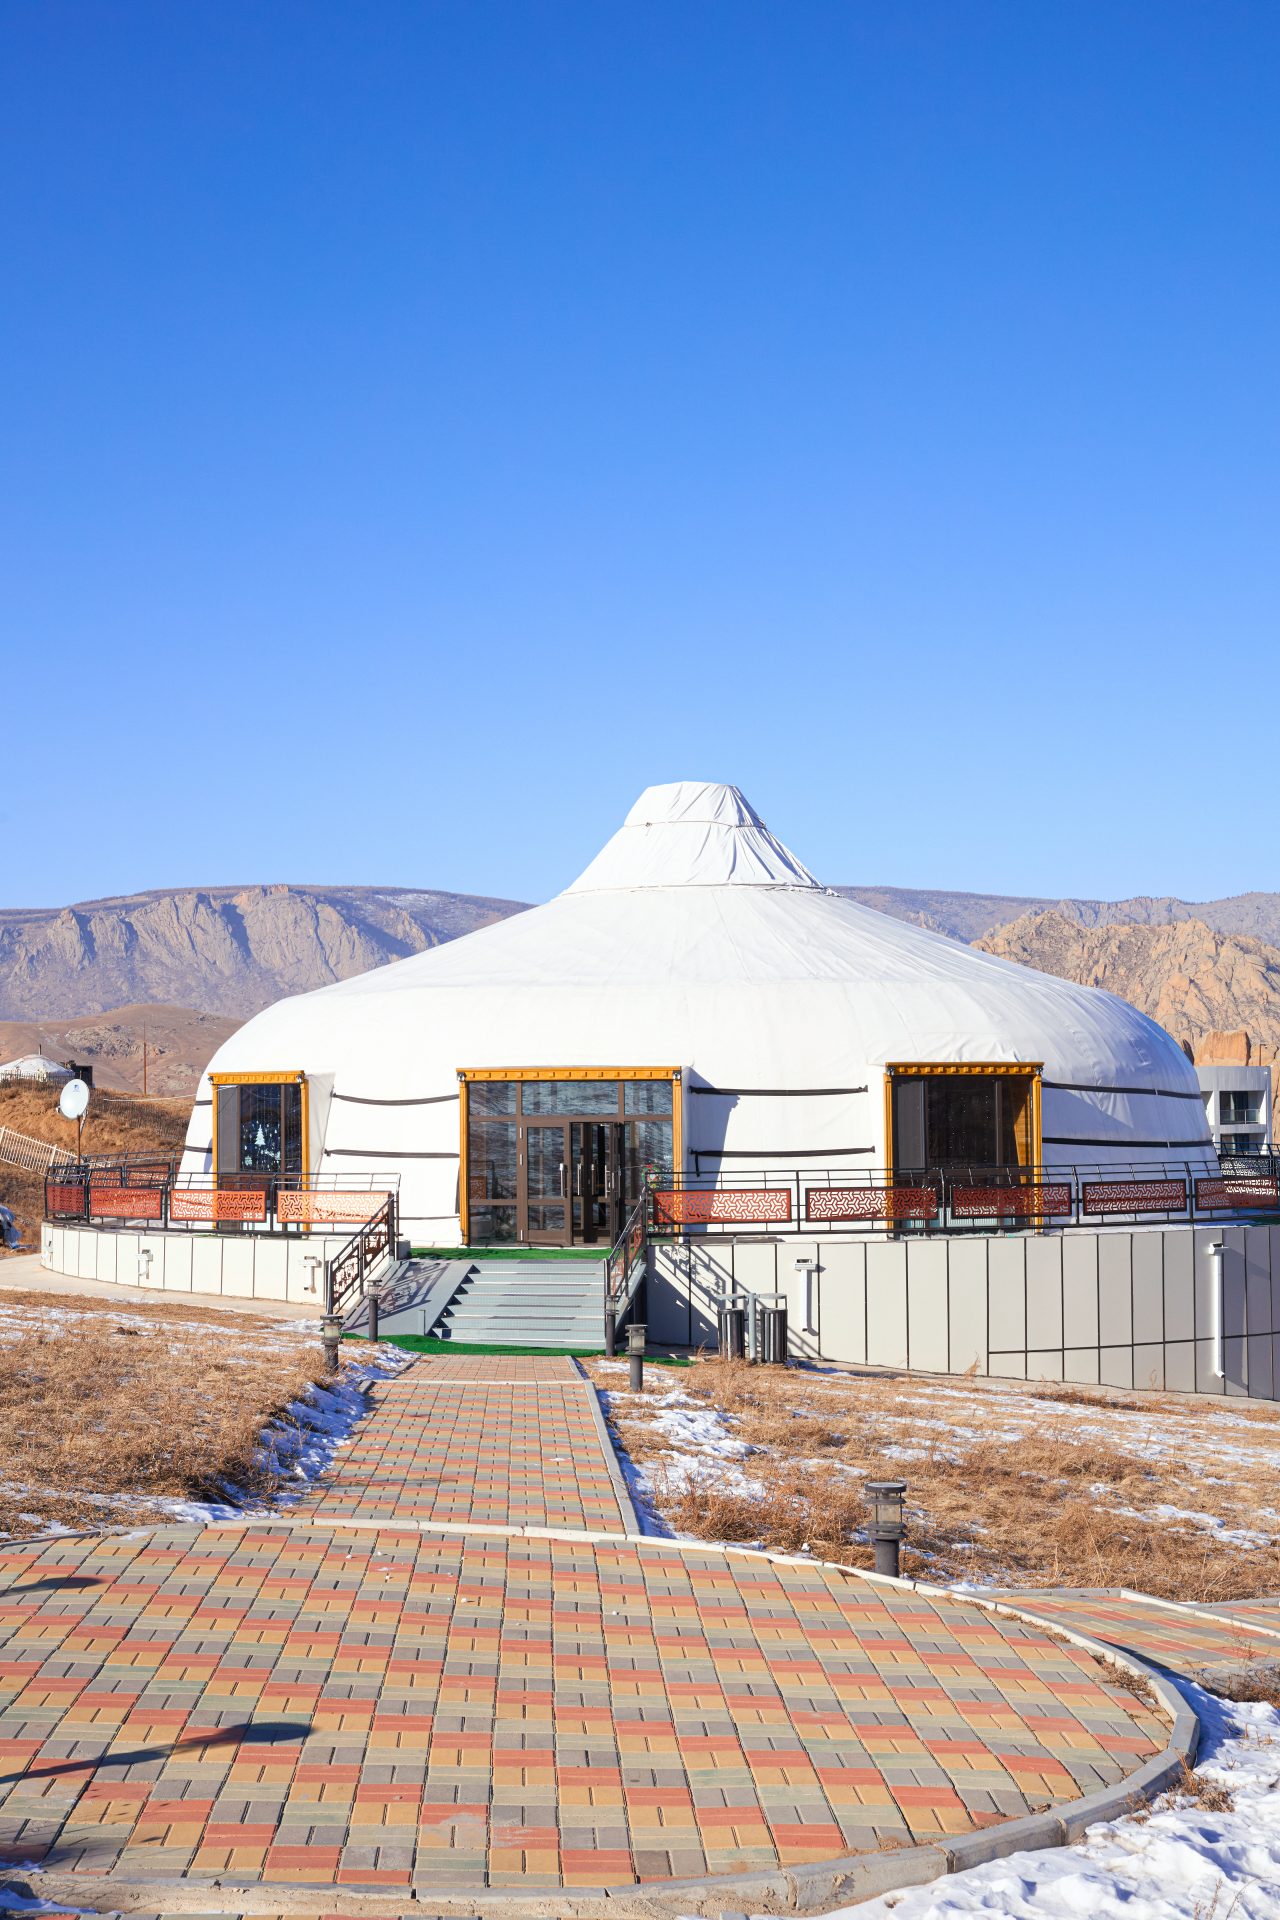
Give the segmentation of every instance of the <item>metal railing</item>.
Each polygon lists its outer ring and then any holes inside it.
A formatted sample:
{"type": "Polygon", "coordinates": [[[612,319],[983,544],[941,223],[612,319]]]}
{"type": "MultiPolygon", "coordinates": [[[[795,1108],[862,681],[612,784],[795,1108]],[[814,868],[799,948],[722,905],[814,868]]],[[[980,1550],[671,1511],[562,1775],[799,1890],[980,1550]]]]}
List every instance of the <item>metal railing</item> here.
{"type": "Polygon", "coordinates": [[[731,1235],[755,1229],[812,1236],[835,1233],[980,1234],[1203,1220],[1209,1222],[1280,1211],[1280,1156],[1232,1155],[1219,1164],[1208,1153],[1199,1161],[1149,1161],[1100,1165],[1056,1164],[1032,1167],[955,1166],[906,1169],[769,1169],[707,1175],[674,1172],[655,1174],[648,1190],[647,1232],[651,1235],[731,1235]]]}
{"type": "Polygon", "coordinates": [[[157,1230],[295,1232],[359,1226],[372,1220],[389,1200],[396,1205],[399,1173],[286,1175],[244,1174],[181,1174],[178,1156],[128,1154],[66,1162],[49,1168],[45,1178],[45,1219],[59,1223],[81,1222],[103,1228],[121,1228],[143,1223],[157,1230]]]}
{"type": "Polygon", "coordinates": [[[614,1353],[619,1325],[628,1312],[645,1277],[648,1230],[651,1201],[651,1191],[647,1188],[634,1206],[606,1262],[605,1291],[605,1349],[610,1356],[614,1353]]]}
{"type": "Polygon", "coordinates": [[[388,1193],[383,1203],[369,1220],[361,1224],[345,1245],[325,1263],[324,1276],[325,1313],[330,1316],[343,1316],[355,1302],[369,1291],[376,1268],[385,1260],[394,1258],[397,1241],[396,1197],[388,1193]]]}

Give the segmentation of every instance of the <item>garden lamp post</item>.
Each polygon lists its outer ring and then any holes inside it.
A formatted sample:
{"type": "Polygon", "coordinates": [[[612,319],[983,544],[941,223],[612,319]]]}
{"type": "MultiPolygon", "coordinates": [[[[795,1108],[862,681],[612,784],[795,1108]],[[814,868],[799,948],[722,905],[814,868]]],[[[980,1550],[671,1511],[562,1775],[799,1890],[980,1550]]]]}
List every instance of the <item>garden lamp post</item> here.
{"type": "Polygon", "coordinates": [[[321,1319],[322,1339],[327,1371],[336,1375],[339,1370],[339,1352],[342,1328],[341,1316],[331,1313],[325,1313],[321,1319]]]}
{"type": "Polygon", "coordinates": [[[643,1392],[643,1372],[647,1330],[645,1323],[630,1322],[627,1329],[627,1348],[629,1359],[629,1387],[632,1392],[643,1392]]]}
{"type": "Polygon", "coordinates": [[[900,1546],[905,1530],[904,1512],[906,1481],[868,1481],[865,1491],[870,1513],[868,1532],[874,1551],[875,1572],[898,1578],[900,1546]]]}

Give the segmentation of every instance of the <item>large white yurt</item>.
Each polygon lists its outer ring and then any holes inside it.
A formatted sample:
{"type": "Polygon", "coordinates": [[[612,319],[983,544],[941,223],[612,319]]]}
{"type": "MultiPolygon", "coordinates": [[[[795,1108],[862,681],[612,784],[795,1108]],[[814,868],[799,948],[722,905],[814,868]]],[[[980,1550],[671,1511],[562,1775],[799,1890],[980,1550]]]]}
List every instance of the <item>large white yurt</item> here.
{"type": "Polygon", "coordinates": [[[598,1244],[611,1239],[650,1169],[674,1170],[702,1186],[805,1171],[895,1179],[932,1167],[1213,1167],[1213,1153],[1194,1069],[1160,1026],[1117,998],[1021,967],[880,914],[824,889],[731,786],[684,782],[648,788],[584,874],[552,901],[396,964],[274,1005],[237,1031],[215,1055],[194,1107],[183,1167],[188,1174],[399,1177],[401,1231],[417,1244],[598,1244]]]}

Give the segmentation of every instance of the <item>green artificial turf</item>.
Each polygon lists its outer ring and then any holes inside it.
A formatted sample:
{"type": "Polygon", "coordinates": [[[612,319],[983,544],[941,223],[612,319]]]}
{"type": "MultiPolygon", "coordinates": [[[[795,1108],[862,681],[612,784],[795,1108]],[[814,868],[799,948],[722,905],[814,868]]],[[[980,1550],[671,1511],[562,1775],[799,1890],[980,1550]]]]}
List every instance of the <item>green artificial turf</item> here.
{"type": "MultiPolygon", "coordinates": [[[[414,1335],[382,1335],[381,1340],[410,1352],[444,1356],[451,1354],[534,1357],[604,1358],[604,1349],[563,1348],[473,1343],[414,1335]]],[[[687,1367],[693,1363],[689,1357],[648,1353],[645,1357],[646,1366],[687,1367]]],[[[342,1339],[367,1341],[367,1336],[358,1332],[345,1332],[342,1339]]]]}
{"type": "Polygon", "coordinates": [[[607,1256],[608,1250],[603,1248],[589,1249],[574,1248],[562,1249],[524,1246],[520,1247],[411,1247],[411,1258],[466,1259],[472,1261],[515,1260],[589,1260],[600,1264],[607,1256]]]}
{"type": "MultiPolygon", "coordinates": [[[[450,1354],[543,1357],[598,1357],[603,1354],[603,1347],[596,1349],[542,1347],[522,1345],[471,1343],[422,1335],[380,1335],[382,1342],[395,1345],[409,1352],[446,1356],[450,1354]]],[[[345,1340],[366,1340],[367,1336],[359,1332],[343,1334],[345,1340]]]]}

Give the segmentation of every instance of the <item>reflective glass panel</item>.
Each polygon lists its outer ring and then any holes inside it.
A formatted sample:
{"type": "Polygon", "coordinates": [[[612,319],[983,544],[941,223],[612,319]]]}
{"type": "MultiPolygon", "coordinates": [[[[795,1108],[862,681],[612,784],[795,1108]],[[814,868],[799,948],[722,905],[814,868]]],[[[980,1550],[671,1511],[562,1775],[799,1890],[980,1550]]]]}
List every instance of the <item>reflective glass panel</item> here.
{"type": "Polygon", "coordinates": [[[961,1166],[990,1167],[1000,1164],[998,1123],[999,1083],[995,1077],[960,1075],[929,1078],[925,1083],[927,1164],[931,1166],[961,1166]]]}
{"type": "Polygon", "coordinates": [[[552,1233],[563,1234],[565,1230],[566,1205],[562,1204],[531,1204],[529,1208],[529,1228],[531,1233],[552,1233]]]}
{"type": "Polygon", "coordinates": [[[244,1085],[240,1089],[239,1170],[270,1173],[282,1172],[281,1088],[278,1084],[260,1085],[244,1085]]]}
{"type": "Polygon", "coordinates": [[[616,1081],[557,1080],[535,1081],[529,1080],[522,1083],[523,1112],[527,1115],[553,1114],[592,1115],[616,1114],[618,1109],[618,1085],[616,1081]]]}
{"type": "Polygon", "coordinates": [[[516,1110],[516,1086],[514,1082],[491,1081],[475,1081],[468,1084],[468,1114],[478,1116],[514,1114],[516,1110]]]}
{"type": "Polygon", "coordinates": [[[565,1163],[565,1128],[553,1125],[528,1127],[525,1131],[525,1146],[527,1194],[530,1201],[548,1198],[561,1198],[567,1191],[567,1179],[565,1163]]]}
{"type": "Polygon", "coordinates": [[[473,1200],[515,1199],[517,1195],[517,1126],[515,1121],[472,1121],[469,1126],[468,1165],[470,1188],[473,1200]]]}
{"type": "Polygon", "coordinates": [[[647,1079],[638,1081],[628,1081],[624,1083],[624,1110],[628,1115],[667,1114],[672,1113],[672,1082],[667,1079],[647,1079]]]}
{"type": "Polygon", "coordinates": [[[283,1128],[283,1171],[290,1174],[302,1172],[302,1089],[300,1083],[286,1083],[279,1089],[283,1128]]]}
{"type": "Polygon", "coordinates": [[[474,1245],[487,1245],[515,1242],[517,1231],[515,1207],[481,1206],[473,1209],[470,1218],[470,1238],[474,1245]]]}
{"type": "Polygon", "coordinates": [[[673,1157],[672,1123],[668,1120],[638,1121],[627,1128],[628,1168],[627,1190],[629,1202],[639,1198],[646,1170],[661,1172],[671,1170],[673,1157]]]}

